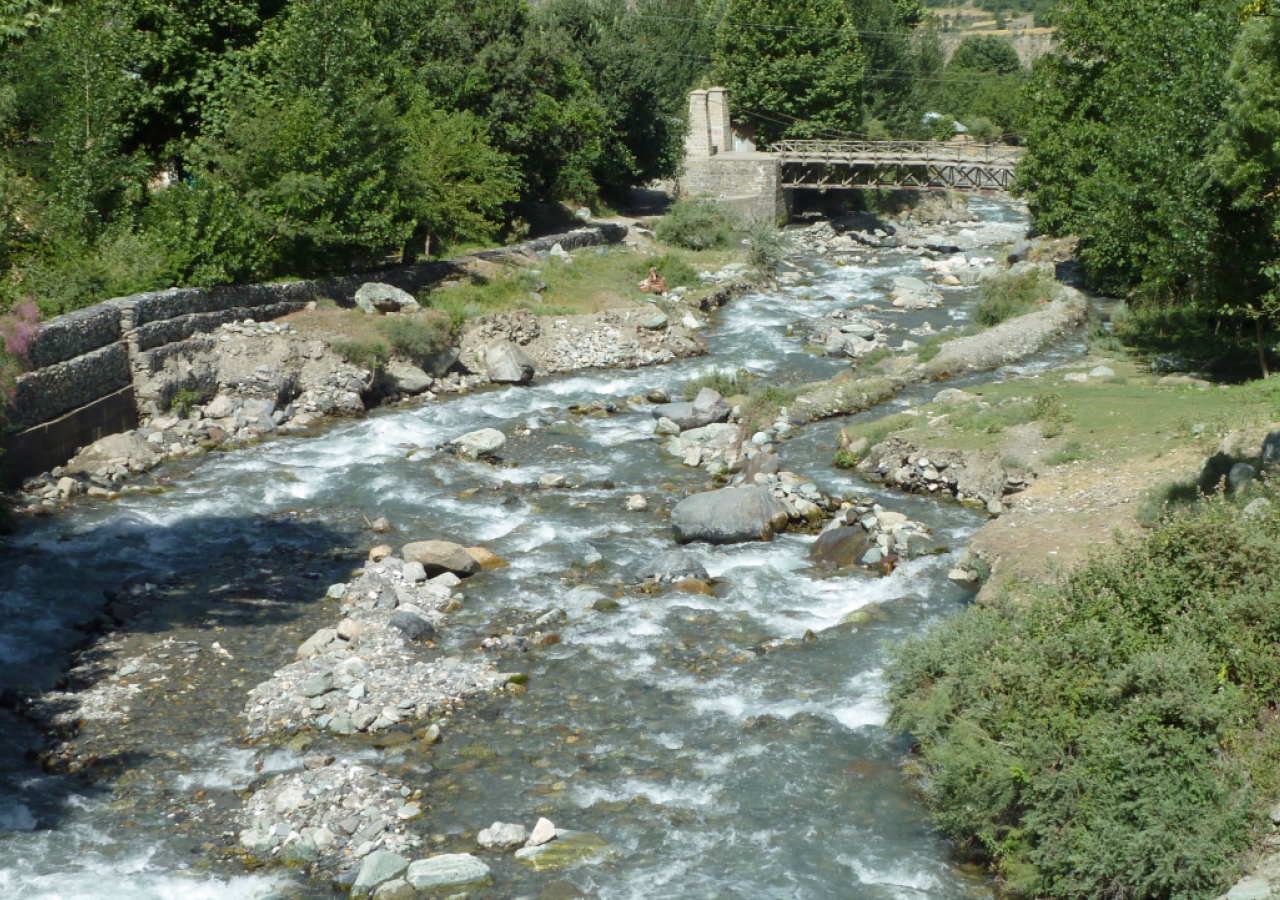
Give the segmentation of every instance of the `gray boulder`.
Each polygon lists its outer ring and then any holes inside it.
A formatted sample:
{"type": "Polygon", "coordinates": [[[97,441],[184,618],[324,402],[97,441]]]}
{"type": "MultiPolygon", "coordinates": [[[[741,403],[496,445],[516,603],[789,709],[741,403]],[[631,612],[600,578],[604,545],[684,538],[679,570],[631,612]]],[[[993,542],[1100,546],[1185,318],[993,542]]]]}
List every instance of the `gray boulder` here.
{"type": "Polygon", "coordinates": [[[376,886],[398,877],[408,869],[409,861],[391,851],[377,850],[365,857],[351,890],[351,900],[363,900],[371,895],[376,886]]]}
{"type": "Polygon", "coordinates": [[[1228,474],[1228,486],[1231,493],[1237,493],[1243,490],[1257,475],[1256,469],[1251,465],[1241,462],[1232,466],[1228,474]]]}
{"type": "Polygon", "coordinates": [[[678,543],[701,541],[716,544],[725,544],[749,541],[770,541],[777,530],[785,527],[788,518],[785,510],[769,491],[756,486],[742,486],[711,491],[692,495],[679,502],[672,511],[671,518],[675,538],[678,543]]]}
{"type": "Polygon", "coordinates": [[[637,581],[656,580],[662,582],[673,582],[687,578],[694,578],[704,581],[709,581],[710,577],[704,567],[688,552],[680,549],[672,549],[662,553],[635,569],[634,576],[637,581]]]}
{"type": "Polygon", "coordinates": [[[402,611],[394,614],[387,623],[392,627],[398,629],[404,636],[406,640],[411,642],[429,640],[436,632],[435,627],[427,620],[413,613],[402,611]]]}
{"type": "Polygon", "coordinates": [[[480,565],[472,555],[462,546],[448,541],[430,540],[406,544],[402,549],[402,557],[406,563],[417,563],[421,565],[428,576],[432,577],[447,572],[464,577],[474,574],[480,570],[480,565]]]}
{"type": "Polygon", "coordinates": [[[529,838],[529,832],[523,825],[498,822],[494,822],[491,827],[481,830],[477,836],[477,842],[482,848],[489,849],[503,850],[523,846],[529,838]]]}
{"type": "Polygon", "coordinates": [[[433,378],[420,368],[411,364],[400,361],[392,361],[383,370],[390,387],[395,391],[412,395],[423,393],[433,385],[433,378]]]}
{"type": "Polygon", "coordinates": [[[66,467],[69,471],[91,473],[113,462],[133,461],[149,468],[160,460],[160,456],[147,440],[135,432],[110,435],[95,442],[80,452],[66,467]]]}
{"type": "Polygon", "coordinates": [[[655,419],[668,418],[684,431],[726,421],[731,413],[731,409],[719,393],[709,388],[703,388],[692,402],[667,403],[658,406],[651,412],[655,419]]]}
{"type": "Polygon", "coordinates": [[[409,312],[418,310],[420,306],[411,294],[394,286],[382,283],[370,282],[362,285],[357,291],[354,298],[357,306],[367,314],[374,315],[392,312],[409,312]]]}
{"type": "Polygon", "coordinates": [[[459,350],[454,347],[447,347],[435,353],[418,359],[417,362],[420,367],[429,374],[435,377],[444,376],[457,362],[459,358],[459,350]]]}
{"type": "Polygon", "coordinates": [[[1280,431],[1273,431],[1268,433],[1262,445],[1261,458],[1261,462],[1264,467],[1268,467],[1275,464],[1280,461],[1280,431]]]}
{"type": "Polygon", "coordinates": [[[414,862],[408,866],[406,879],[418,892],[442,888],[484,884],[490,880],[490,870],[487,864],[467,853],[445,854],[414,862]]]}
{"type": "Polygon", "coordinates": [[[489,379],[496,383],[526,384],[533,378],[535,371],[533,363],[515,343],[508,341],[502,341],[488,346],[484,352],[484,362],[489,379]]]}
{"type": "Polygon", "coordinates": [[[505,437],[502,432],[491,428],[485,428],[462,435],[450,442],[460,455],[472,459],[479,459],[496,453],[505,446],[505,437]]]}

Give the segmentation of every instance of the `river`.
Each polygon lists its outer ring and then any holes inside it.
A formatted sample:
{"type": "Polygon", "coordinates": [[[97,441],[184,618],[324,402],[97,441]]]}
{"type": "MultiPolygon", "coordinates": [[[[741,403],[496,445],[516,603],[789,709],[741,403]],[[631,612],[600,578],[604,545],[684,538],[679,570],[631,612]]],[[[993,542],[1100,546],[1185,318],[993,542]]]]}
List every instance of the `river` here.
{"type": "MultiPolygon", "coordinates": [[[[499,669],[529,674],[526,692],[493,699],[474,715],[460,715],[430,754],[360,747],[355,753],[425,788],[433,803],[421,826],[435,849],[472,850],[474,833],[496,820],[527,823],[544,814],[563,827],[600,833],[614,848],[602,861],[554,874],[530,872],[507,857],[486,854],[495,883],[473,897],[574,896],[560,880],[598,898],[783,898],[801,900],[986,896],[982,875],[957,865],[899,770],[909,742],[885,730],[881,648],[964,606],[971,596],[946,578],[967,537],[986,517],[962,507],[879,491],[829,466],[840,420],[811,425],[779,448],[785,465],[832,493],[858,489],[932,527],[948,553],[902,564],[890,577],[818,576],[806,563],[807,536],[785,535],[768,544],[692,548],[717,582],[718,597],[622,590],[630,568],[672,545],[669,524],[656,514],[622,512],[626,496],[705,484],[705,476],[665,455],[643,410],[594,419],[568,413],[574,403],[624,398],[681,383],[710,367],[745,368],[778,384],[829,377],[848,363],[807,354],[786,326],[857,299],[883,305],[884,285],[896,274],[922,274],[918,255],[882,250],[866,265],[838,267],[818,258],[803,261],[818,274],[811,284],[740,298],[719,312],[708,333],[711,355],[647,370],[590,372],[372,414],[307,439],[279,440],[160,473],[166,493],[134,495],[26,524],[0,548],[0,689],[53,687],[78,634],[71,624],[92,616],[108,590],[135,573],[178,573],[272,560],[316,569],[328,548],[369,544],[356,514],[386,516],[400,529],[391,542],[438,537],[488,547],[512,565],[475,576],[443,639],[446,653],[471,654],[496,623],[557,606],[569,613],[560,644],[499,661],[499,669]],[[503,429],[515,468],[500,468],[409,451],[483,426],[503,429]],[[514,490],[550,472],[589,482],[574,491],[514,490]],[[768,638],[798,639],[811,630],[819,639],[762,650],[768,638]],[[593,611],[600,597],[616,597],[617,609],[593,611]]],[[[238,745],[236,718],[251,682],[186,700],[175,695],[164,733],[130,770],[133,783],[147,782],[147,802],[121,803],[119,786],[44,773],[21,757],[30,733],[12,727],[0,744],[0,896],[36,900],[187,900],[341,896],[288,871],[255,872],[198,862],[201,827],[177,831],[165,804],[199,791],[235,808],[233,789],[262,774],[299,768],[300,752],[238,745]]],[[[238,653],[251,653],[262,678],[291,659],[299,635],[324,623],[302,605],[289,622],[257,621],[237,631],[238,653]]],[[[901,326],[963,322],[972,291],[952,290],[942,308],[893,317],[901,326]]],[[[1022,221],[1014,205],[974,200],[984,224],[1022,221]]],[[[317,600],[340,560],[313,574],[317,600]]],[[[919,390],[868,416],[920,402],[919,390]]]]}

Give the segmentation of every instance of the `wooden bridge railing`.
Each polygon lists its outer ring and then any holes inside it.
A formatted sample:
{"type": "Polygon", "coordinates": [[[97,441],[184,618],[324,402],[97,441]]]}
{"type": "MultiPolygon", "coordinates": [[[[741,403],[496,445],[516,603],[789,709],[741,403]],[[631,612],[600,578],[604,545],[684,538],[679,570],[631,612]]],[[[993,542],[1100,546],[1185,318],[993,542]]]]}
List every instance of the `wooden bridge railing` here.
{"type": "Polygon", "coordinates": [[[888,187],[990,191],[1003,191],[1011,188],[1015,168],[1022,156],[1022,149],[1001,144],[920,141],[787,140],[774,143],[770,149],[778,157],[782,167],[782,186],[787,187],[809,187],[825,189],[858,189],[888,187]]]}

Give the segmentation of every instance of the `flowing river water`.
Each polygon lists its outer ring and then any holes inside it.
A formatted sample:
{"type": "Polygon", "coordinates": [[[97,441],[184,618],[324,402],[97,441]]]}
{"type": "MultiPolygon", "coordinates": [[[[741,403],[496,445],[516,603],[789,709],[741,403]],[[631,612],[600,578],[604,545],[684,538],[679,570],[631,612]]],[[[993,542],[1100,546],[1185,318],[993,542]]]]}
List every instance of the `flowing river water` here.
{"type": "MultiPolygon", "coordinates": [[[[291,659],[301,637],[336,617],[317,600],[355,557],[325,556],[334,547],[362,550],[369,541],[353,511],[386,516],[400,528],[391,542],[436,537],[486,546],[512,564],[472,578],[442,640],[444,653],[467,655],[502,621],[558,606],[568,613],[560,644],[496,660],[501,670],[528,673],[527,691],[488,700],[456,716],[440,745],[417,752],[360,745],[343,751],[389,767],[426,789],[432,810],[420,824],[432,850],[470,851],[475,832],[496,820],[527,823],[544,814],[563,827],[600,833],[613,844],[604,860],[555,874],[535,873],[493,854],[494,884],[476,897],[575,896],[562,881],[599,898],[949,898],[987,895],[983,877],[956,864],[899,770],[909,742],[885,729],[881,647],[961,608],[971,596],[946,578],[968,535],[986,519],[967,508],[877,490],[829,466],[839,421],[814,424],[780,447],[784,465],[837,494],[856,488],[930,526],[949,553],[905,563],[887,578],[813,573],[805,558],[810,536],[784,535],[767,544],[691,548],[717,581],[717,597],[622,590],[631,568],[672,545],[669,525],[660,515],[621,511],[626,496],[705,484],[705,477],[664,453],[644,410],[591,419],[567,412],[574,403],[625,398],[682,382],[711,367],[745,368],[778,384],[829,377],[848,363],[808,355],[786,326],[856,299],[881,304],[889,278],[921,272],[919,255],[882,250],[868,264],[839,267],[813,258],[813,284],[739,298],[719,313],[709,332],[710,356],[636,371],[594,371],[412,407],[382,410],[309,439],[278,440],[242,452],[215,454],[172,474],[170,491],[75,508],[55,518],[26,524],[0,551],[0,688],[52,686],[81,621],[127,576],[235,566],[247,582],[285,566],[311,578],[310,601],[279,620],[258,620],[221,634],[265,676],[291,659]],[[504,430],[514,469],[407,451],[485,426],[504,430]],[[588,482],[573,491],[522,490],[548,472],[588,482]],[[771,653],[759,649],[770,638],[792,639],[771,653]],[[602,597],[617,598],[614,610],[591,608],[602,597]]],[[[124,803],[119,787],[46,774],[22,759],[24,733],[0,739],[0,897],[48,900],[185,900],[339,896],[325,885],[283,870],[247,873],[233,865],[201,863],[197,845],[213,836],[176,826],[171,803],[199,791],[233,810],[246,783],[301,766],[299,751],[240,745],[238,716],[251,681],[170,696],[149,747],[127,768],[136,785],[124,803]]],[[[955,290],[940,309],[893,316],[895,346],[913,325],[963,322],[972,291],[955,290]]],[[[975,201],[982,225],[1022,221],[1013,205],[975,201]]],[[[919,402],[924,388],[869,416],[919,402]]]]}

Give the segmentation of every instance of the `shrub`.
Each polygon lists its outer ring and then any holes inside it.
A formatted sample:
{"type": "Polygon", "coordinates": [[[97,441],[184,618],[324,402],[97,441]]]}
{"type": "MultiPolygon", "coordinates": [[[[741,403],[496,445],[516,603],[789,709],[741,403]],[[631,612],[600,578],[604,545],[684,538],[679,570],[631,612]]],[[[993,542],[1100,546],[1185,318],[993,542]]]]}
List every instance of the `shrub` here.
{"type": "Polygon", "coordinates": [[[1050,390],[1037,394],[1033,401],[1031,418],[1041,423],[1041,432],[1044,437],[1055,437],[1061,434],[1066,426],[1071,420],[1072,416],[1058,392],[1050,390]]]}
{"type": "Polygon", "coordinates": [[[1086,455],[1079,443],[1075,441],[1069,441],[1059,450],[1050,456],[1048,462],[1052,465],[1062,465],[1081,460],[1086,458],[1086,455]]]}
{"type": "Polygon", "coordinates": [[[838,450],[835,455],[832,462],[834,467],[842,469],[854,469],[860,461],[859,455],[851,450],[838,450]]]}
{"type": "Polygon", "coordinates": [[[1232,882],[1238,860],[1264,821],[1262,810],[1277,788],[1280,727],[1272,713],[1280,672],[1280,505],[1248,519],[1225,498],[1215,497],[1171,515],[1155,529],[1091,559],[1058,584],[968,609],[891,650],[887,669],[890,725],[916,736],[935,822],[966,850],[990,863],[1012,892],[1077,900],[1106,896],[1140,900],[1181,900],[1218,895],[1232,882]]]}
{"type": "Polygon", "coordinates": [[[752,225],[748,234],[748,262],[760,271],[772,275],[776,272],[788,253],[789,241],[784,232],[772,224],[765,222],[757,222],[752,225]]]}
{"type": "Polygon", "coordinates": [[[697,199],[676,201],[654,228],[656,236],[662,243],[692,250],[722,249],[730,245],[734,229],[734,216],[730,211],[711,201],[697,199]]]}
{"type": "Polygon", "coordinates": [[[416,316],[387,318],[379,322],[379,330],[389,345],[392,352],[416,364],[440,352],[450,345],[452,336],[451,318],[445,315],[425,314],[416,316]]]}
{"type": "Polygon", "coordinates": [[[1036,305],[1047,301],[1051,298],[1054,282],[1037,270],[1030,270],[1019,274],[999,276],[984,283],[979,300],[975,304],[972,311],[973,320],[984,327],[991,327],[1029,311],[1036,305]]]}
{"type": "Polygon", "coordinates": [[[184,388],[177,391],[170,397],[169,408],[177,413],[182,418],[187,418],[195,405],[202,399],[202,395],[198,392],[184,388]]]}
{"type": "Polygon", "coordinates": [[[349,364],[374,371],[384,367],[390,356],[389,348],[382,340],[371,338],[369,339],[344,339],[336,340],[331,343],[331,349],[349,364]]]}

